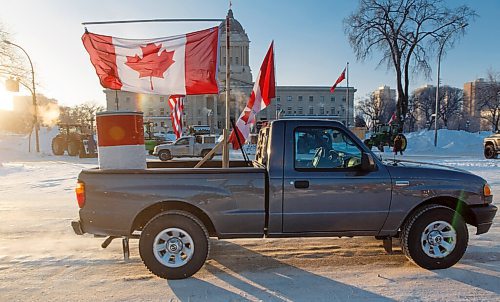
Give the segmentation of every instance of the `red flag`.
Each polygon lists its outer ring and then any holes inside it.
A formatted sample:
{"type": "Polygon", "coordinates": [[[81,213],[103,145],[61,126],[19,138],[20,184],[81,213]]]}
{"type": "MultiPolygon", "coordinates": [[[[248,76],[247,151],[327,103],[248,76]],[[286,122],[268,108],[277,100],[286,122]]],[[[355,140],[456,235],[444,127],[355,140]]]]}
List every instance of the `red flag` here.
{"type": "Polygon", "coordinates": [[[389,121],[388,122],[389,125],[394,122],[396,121],[396,115],[393,111],[393,113],[389,121]]]}
{"type": "Polygon", "coordinates": [[[176,36],[141,40],[125,39],[85,32],[82,38],[84,46],[89,54],[101,84],[105,88],[142,93],[165,95],[181,95],[214,94],[218,93],[217,74],[218,27],[208,29],[176,36]]]}
{"type": "Polygon", "coordinates": [[[171,95],[168,100],[168,103],[171,110],[171,120],[173,128],[175,134],[177,139],[181,137],[182,135],[182,118],[184,106],[184,96],[176,95],[171,95]]]}
{"type": "Polygon", "coordinates": [[[332,87],[331,86],[330,92],[333,93],[337,85],[345,79],[345,75],[346,69],[345,67],[341,74],[336,81],[332,87]]]}
{"type": "Polygon", "coordinates": [[[228,140],[232,143],[234,149],[238,149],[241,147],[236,136],[238,135],[241,143],[245,142],[250,133],[250,128],[255,122],[255,118],[256,114],[265,108],[270,104],[271,99],[275,97],[276,86],[275,77],[273,42],[272,42],[265,57],[258,74],[257,80],[254,84],[252,92],[245,108],[236,123],[236,127],[232,132],[228,140]]]}

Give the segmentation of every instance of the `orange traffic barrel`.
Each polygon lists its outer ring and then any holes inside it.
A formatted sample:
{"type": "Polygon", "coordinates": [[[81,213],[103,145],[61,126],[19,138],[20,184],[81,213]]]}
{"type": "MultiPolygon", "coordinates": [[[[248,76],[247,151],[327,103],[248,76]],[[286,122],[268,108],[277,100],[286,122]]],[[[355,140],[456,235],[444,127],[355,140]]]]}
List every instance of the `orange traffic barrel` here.
{"type": "Polygon", "coordinates": [[[146,156],[144,143],[143,112],[101,112],[96,115],[97,134],[98,142],[98,156],[100,169],[146,169],[146,156]]]}

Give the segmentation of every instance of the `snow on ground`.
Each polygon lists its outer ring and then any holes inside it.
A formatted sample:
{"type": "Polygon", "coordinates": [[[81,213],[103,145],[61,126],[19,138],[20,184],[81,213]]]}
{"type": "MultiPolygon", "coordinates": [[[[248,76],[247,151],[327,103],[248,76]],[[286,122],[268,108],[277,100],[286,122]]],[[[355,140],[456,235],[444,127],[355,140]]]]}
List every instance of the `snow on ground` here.
{"type": "MultiPolygon", "coordinates": [[[[213,240],[210,259],[200,272],[186,280],[166,281],[151,275],[143,265],[138,255],[137,241],[131,242],[131,258],[129,262],[123,262],[120,241],[115,241],[106,249],[100,249],[101,238],[74,235],[69,222],[77,216],[78,208],[73,191],[77,174],[83,169],[97,166],[97,159],[82,159],[65,156],[58,157],[47,154],[37,155],[28,153],[26,138],[0,134],[0,232],[0,301],[139,301],[360,301],[500,301],[500,219],[498,215],[489,233],[478,236],[474,235],[475,228],[470,227],[470,245],[463,259],[452,268],[438,271],[427,271],[408,262],[397,247],[394,255],[385,255],[380,242],[370,238],[321,238],[213,240]]],[[[452,154],[431,149],[409,149],[402,158],[450,165],[470,171],[487,179],[493,185],[494,203],[499,204],[500,188],[500,160],[483,160],[481,149],[468,144],[473,138],[463,138],[462,134],[448,141],[443,133],[441,149],[450,144],[457,146],[467,143],[468,148],[446,148],[452,154]]],[[[414,137],[413,142],[428,140],[434,134],[418,133],[407,136],[414,137]]],[[[47,143],[50,134],[46,133],[42,140],[47,143]]],[[[393,158],[392,154],[385,152],[381,156],[393,158]]]]}

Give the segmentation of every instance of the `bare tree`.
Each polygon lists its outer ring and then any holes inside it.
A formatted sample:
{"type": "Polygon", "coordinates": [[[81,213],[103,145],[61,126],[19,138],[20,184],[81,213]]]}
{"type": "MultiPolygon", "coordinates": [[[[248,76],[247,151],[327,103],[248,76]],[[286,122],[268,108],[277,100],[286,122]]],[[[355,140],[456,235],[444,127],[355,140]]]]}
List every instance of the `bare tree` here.
{"type": "Polygon", "coordinates": [[[104,110],[104,107],[100,105],[90,102],[86,102],[88,103],[81,104],[71,107],[62,107],[60,111],[59,123],[64,124],[76,124],[81,125],[90,129],[93,122],[92,121],[95,117],[96,113],[104,110]]]}
{"type": "Polygon", "coordinates": [[[369,94],[364,100],[359,101],[355,109],[358,115],[365,121],[367,128],[371,129],[375,124],[376,122],[380,121],[384,122],[389,120],[391,116],[394,111],[394,103],[390,100],[383,100],[377,99],[373,94],[369,94]]]}
{"type": "Polygon", "coordinates": [[[446,47],[452,47],[459,37],[465,33],[465,25],[476,17],[476,12],[467,6],[461,6],[455,9],[446,8],[442,0],[360,0],[358,9],[344,20],[344,28],[350,44],[359,60],[365,60],[375,52],[379,52],[383,55],[378,65],[387,64],[388,69],[393,68],[396,74],[397,91],[398,96],[397,105],[397,115],[402,129],[408,109],[410,75],[422,72],[426,77],[430,76],[431,68],[429,64],[429,58],[433,56],[439,45],[446,41],[446,47]]]}
{"type": "Polygon", "coordinates": [[[12,78],[19,79],[20,83],[26,87],[31,87],[31,73],[27,66],[26,57],[22,54],[19,53],[18,49],[4,42],[5,41],[9,41],[11,38],[10,34],[5,30],[4,26],[0,22],[0,78],[12,78]]]}
{"type": "Polygon", "coordinates": [[[455,120],[461,116],[463,104],[463,96],[464,94],[462,89],[448,86],[443,86],[439,92],[440,96],[438,117],[441,119],[446,129],[450,129],[449,126],[450,121],[455,120]]]}
{"type": "Polygon", "coordinates": [[[379,102],[371,95],[358,102],[356,106],[357,115],[361,116],[365,122],[368,129],[371,129],[374,125],[379,119],[381,114],[382,109],[379,102]]]}
{"type": "Polygon", "coordinates": [[[481,117],[488,122],[491,126],[493,131],[499,130],[500,122],[500,73],[492,71],[488,71],[487,78],[484,84],[478,87],[477,95],[476,96],[478,100],[478,105],[481,111],[481,117]]]}

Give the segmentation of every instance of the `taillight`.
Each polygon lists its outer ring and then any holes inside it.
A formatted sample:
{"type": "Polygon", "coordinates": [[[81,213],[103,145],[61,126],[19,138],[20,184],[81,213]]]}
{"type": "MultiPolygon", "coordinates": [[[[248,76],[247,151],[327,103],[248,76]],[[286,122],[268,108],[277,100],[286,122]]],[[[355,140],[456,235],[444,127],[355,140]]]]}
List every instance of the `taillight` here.
{"type": "Polygon", "coordinates": [[[85,203],[85,186],[83,182],[78,181],[76,186],[75,191],[79,207],[82,209],[85,203]]]}

